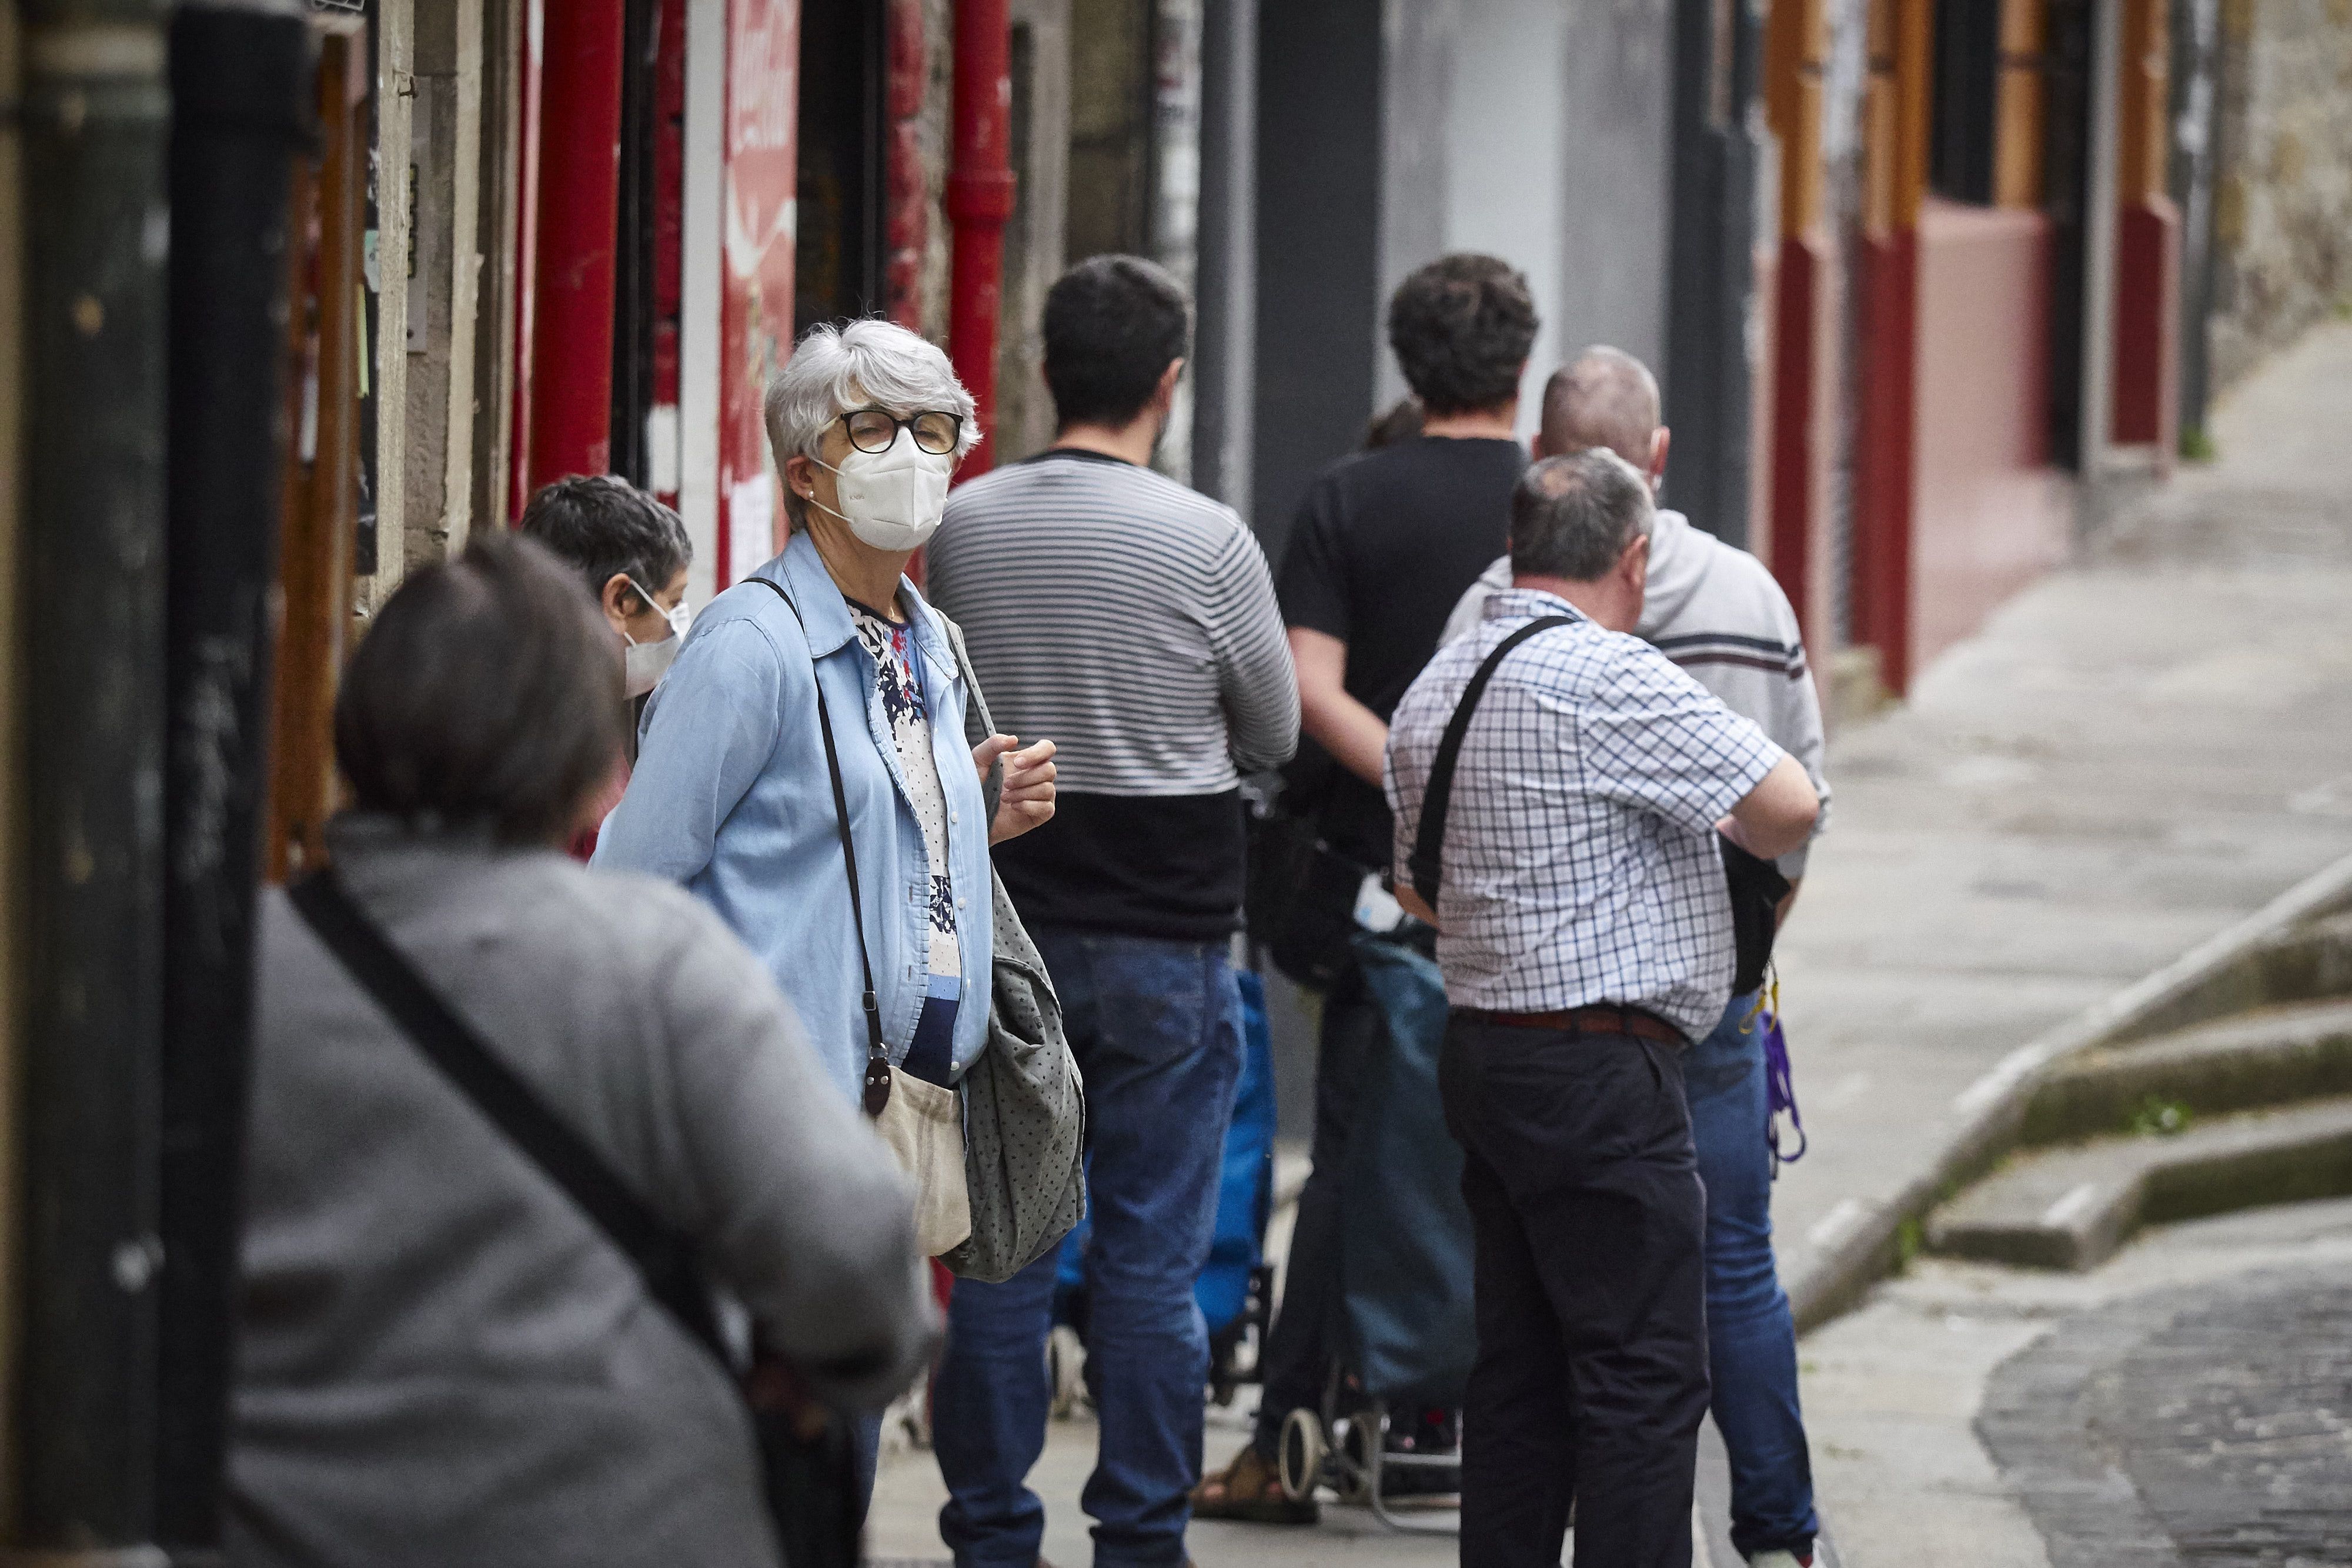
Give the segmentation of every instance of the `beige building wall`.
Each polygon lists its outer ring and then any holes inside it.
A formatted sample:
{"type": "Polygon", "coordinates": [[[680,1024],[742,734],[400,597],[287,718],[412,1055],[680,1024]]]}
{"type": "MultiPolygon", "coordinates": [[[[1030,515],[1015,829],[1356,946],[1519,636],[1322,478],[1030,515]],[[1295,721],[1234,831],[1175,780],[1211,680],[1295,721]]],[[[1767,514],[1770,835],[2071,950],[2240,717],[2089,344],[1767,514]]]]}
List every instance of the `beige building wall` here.
{"type": "Polygon", "coordinates": [[[2352,306],[2352,0],[2222,0],[2219,174],[2214,219],[2214,294],[2210,329],[2213,385],[2223,388],[2315,322],[2352,306]]]}
{"type": "Polygon", "coordinates": [[[411,569],[460,551],[474,527],[502,524],[512,359],[516,130],[511,114],[522,12],[518,0],[382,0],[379,11],[378,169],[414,168],[414,178],[378,180],[379,266],[383,274],[377,350],[377,570],[359,582],[362,613],[383,604],[411,569]],[[394,259],[414,255],[414,275],[403,288],[394,259]]]}

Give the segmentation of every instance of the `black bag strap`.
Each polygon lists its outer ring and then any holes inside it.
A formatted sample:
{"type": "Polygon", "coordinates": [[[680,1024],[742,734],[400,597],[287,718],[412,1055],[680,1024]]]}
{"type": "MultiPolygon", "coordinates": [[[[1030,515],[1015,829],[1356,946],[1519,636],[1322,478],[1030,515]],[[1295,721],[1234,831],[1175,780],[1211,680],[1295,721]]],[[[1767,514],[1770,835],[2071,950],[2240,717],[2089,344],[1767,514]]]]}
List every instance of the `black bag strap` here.
{"type": "MultiPolygon", "coordinates": [[[[878,1118],[887,1107],[891,1091],[891,1071],[879,1013],[877,993],[864,929],[861,892],[845,791],[833,727],[821,681],[815,678],[813,643],[812,671],[821,732],[835,810],[837,831],[847,871],[849,893],[864,979],[862,1003],[869,1050],[863,1086],[863,1107],[869,1117],[878,1118]]],[[[772,580],[753,576],[743,580],[769,588],[788,606],[806,638],[805,622],[790,593],[772,580]]]]}
{"type": "Polygon", "coordinates": [[[717,1322],[710,1289],[691,1241],[639,1198],[591,1145],[558,1116],[524,1081],[495,1055],[464,1019],[432,988],[351,898],[330,866],[306,878],[289,891],[290,902],[326,946],[425,1057],[584,1212],[636,1268],[649,1294],[726,1367],[730,1362],[717,1322]]]}
{"type": "Polygon", "coordinates": [[[1494,674],[1505,657],[1524,642],[1544,631],[1575,623],[1574,616],[1553,615],[1539,617],[1508,634],[1482,662],[1468,683],[1444,730],[1428,778],[1413,848],[1407,861],[1412,888],[1432,912],[1435,912],[1442,874],[1442,845],[1456,766],[1470,721],[1494,674]]]}

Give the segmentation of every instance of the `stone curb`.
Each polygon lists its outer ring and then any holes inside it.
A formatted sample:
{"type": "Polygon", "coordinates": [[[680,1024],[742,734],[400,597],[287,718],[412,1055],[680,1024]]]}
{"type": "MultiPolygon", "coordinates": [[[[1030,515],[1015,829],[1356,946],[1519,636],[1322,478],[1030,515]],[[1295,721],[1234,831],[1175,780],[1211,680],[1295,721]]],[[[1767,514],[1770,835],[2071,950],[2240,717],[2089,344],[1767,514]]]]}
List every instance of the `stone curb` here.
{"type": "Polygon", "coordinates": [[[2028,1101],[2039,1078],[2052,1064],[2089,1048],[2127,1036],[2147,1019],[2171,1006],[2287,928],[2352,902],[2352,855],[2347,855],[2285,891],[2259,911],[2237,922],[2162,967],[2011,1052],[1954,1099],[1956,1118],[1928,1169],[1885,1199],[1864,1208],[1837,1243],[1785,1282],[1801,1334],[1843,1314],[1898,1263],[1906,1225],[1917,1225],[1949,1191],[1981,1173],[2019,1143],[2028,1101]]]}

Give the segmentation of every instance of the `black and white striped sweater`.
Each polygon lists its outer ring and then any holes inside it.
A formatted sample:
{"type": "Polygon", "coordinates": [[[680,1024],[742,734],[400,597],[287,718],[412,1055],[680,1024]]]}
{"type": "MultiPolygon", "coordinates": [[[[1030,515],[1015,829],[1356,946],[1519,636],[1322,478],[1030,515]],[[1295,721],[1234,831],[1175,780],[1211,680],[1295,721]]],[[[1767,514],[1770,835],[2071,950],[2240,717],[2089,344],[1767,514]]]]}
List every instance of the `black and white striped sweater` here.
{"type": "Polygon", "coordinates": [[[999,470],[957,488],[927,556],[926,595],[962,628],[975,672],[999,727],[1024,740],[1055,739],[1059,774],[1055,820],[999,850],[996,862],[1026,921],[1184,939],[1215,939],[1234,930],[1241,900],[1244,853],[1239,776],[1284,762],[1297,745],[1297,688],[1266,560],[1253,534],[1232,509],[1148,469],[1097,454],[1059,449],[999,470]]]}

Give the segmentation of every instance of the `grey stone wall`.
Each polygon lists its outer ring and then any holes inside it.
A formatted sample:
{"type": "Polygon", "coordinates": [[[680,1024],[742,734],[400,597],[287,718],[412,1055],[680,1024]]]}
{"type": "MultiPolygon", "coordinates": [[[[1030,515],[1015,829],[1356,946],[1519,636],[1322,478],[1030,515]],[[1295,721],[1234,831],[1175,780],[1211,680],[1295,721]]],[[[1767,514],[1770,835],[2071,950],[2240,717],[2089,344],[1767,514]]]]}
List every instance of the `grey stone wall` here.
{"type": "Polygon", "coordinates": [[[2352,0],[2223,0],[2220,170],[2215,209],[2215,289],[2210,329],[2214,383],[2222,388],[2317,320],[2352,305],[2352,0]]]}

